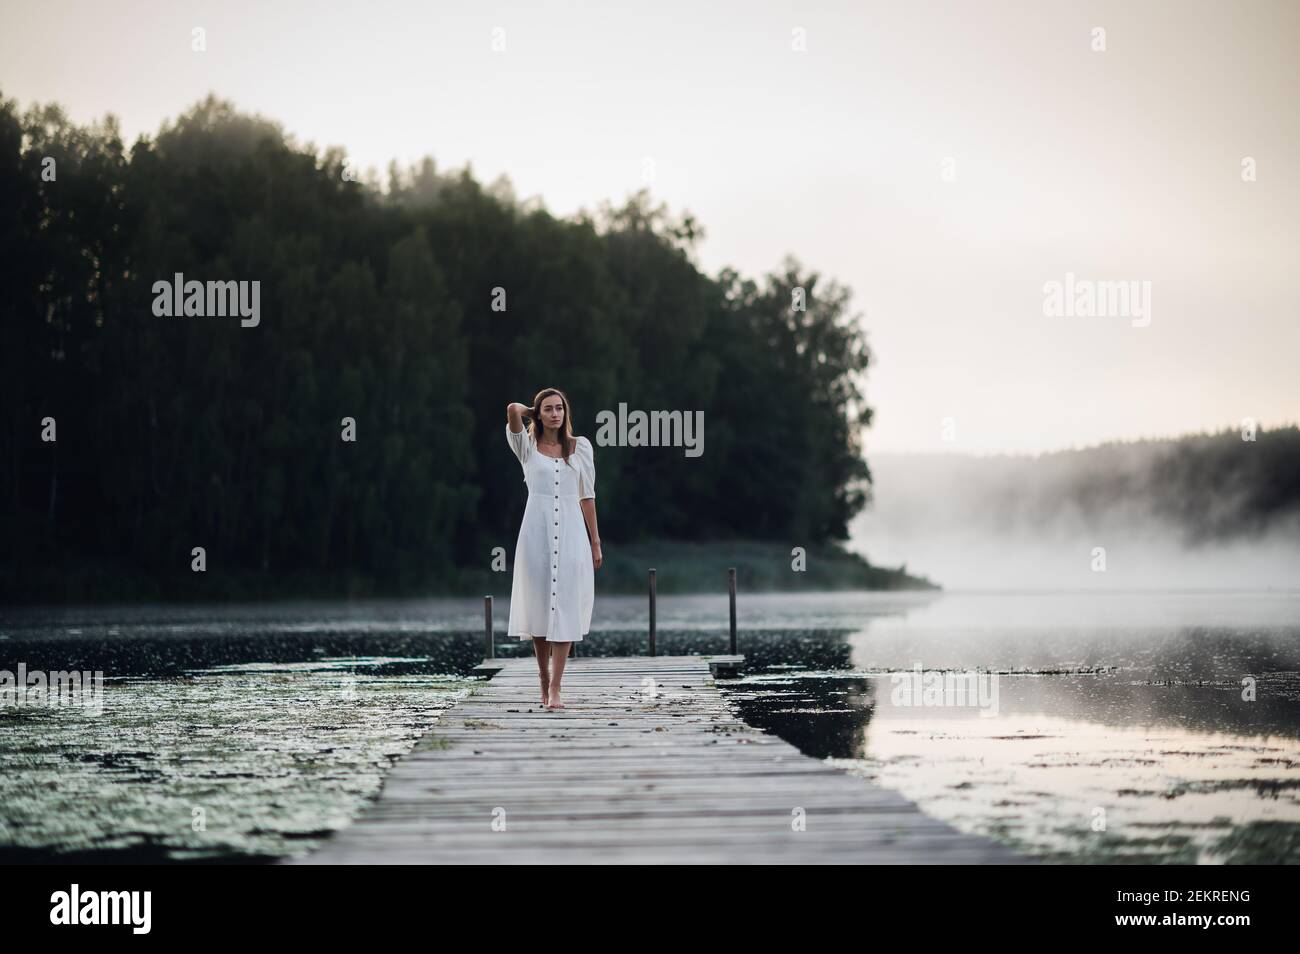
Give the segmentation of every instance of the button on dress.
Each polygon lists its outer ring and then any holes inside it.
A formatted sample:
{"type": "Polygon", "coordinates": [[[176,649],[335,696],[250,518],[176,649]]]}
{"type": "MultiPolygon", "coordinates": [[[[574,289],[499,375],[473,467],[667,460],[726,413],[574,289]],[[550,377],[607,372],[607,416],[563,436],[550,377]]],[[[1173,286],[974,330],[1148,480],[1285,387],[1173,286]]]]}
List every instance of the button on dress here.
{"type": "Polygon", "coordinates": [[[594,453],[589,439],[580,436],[569,460],[549,457],[537,448],[528,427],[516,434],[506,425],[507,441],[522,465],[528,496],[516,544],[507,634],[522,639],[542,636],[551,641],[577,642],[589,632],[594,600],[594,566],[591,547],[579,500],[595,497],[594,453]]]}

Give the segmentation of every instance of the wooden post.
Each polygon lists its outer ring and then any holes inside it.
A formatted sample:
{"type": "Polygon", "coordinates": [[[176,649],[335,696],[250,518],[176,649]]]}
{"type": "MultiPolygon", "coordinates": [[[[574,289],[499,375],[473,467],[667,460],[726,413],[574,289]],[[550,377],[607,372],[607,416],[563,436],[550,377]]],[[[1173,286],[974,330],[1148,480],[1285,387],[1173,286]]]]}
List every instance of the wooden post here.
{"type": "Polygon", "coordinates": [[[649,655],[653,657],[656,653],[656,572],[655,568],[649,568],[649,655]]]}
{"type": "Polygon", "coordinates": [[[737,654],[737,628],[736,605],[736,568],[732,567],[728,571],[729,599],[730,624],[729,628],[730,640],[729,652],[733,655],[737,654]]]}
{"type": "Polygon", "coordinates": [[[492,602],[493,598],[490,594],[484,597],[485,639],[485,660],[491,660],[495,658],[494,649],[494,637],[492,615],[492,602]]]}

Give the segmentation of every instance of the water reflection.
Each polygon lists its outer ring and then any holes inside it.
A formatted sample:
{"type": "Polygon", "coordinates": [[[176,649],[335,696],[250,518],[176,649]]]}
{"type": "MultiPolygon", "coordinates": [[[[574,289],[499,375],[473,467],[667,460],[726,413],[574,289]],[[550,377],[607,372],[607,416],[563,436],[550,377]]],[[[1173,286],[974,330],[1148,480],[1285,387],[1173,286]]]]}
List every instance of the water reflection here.
{"type": "MultiPolygon", "coordinates": [[[[723,682],[725,695],[748,722],[788,739],[805,752],[903,792],[928,812],[1051,861],[1293,861],[1300,856],[1300,594],[833,594],[744,596],[739,603],[740,650],[748,657],[745,678],[723,682]],[[919,668],[997,677],[997,715],[956,707],[901,706],[894,701],[895,677],[919,668]]],[[[138,607],[11,611],[0,616],[0,669],[101,670],[107,675],[102,716],[56,707],[0,708],[0,860],[199,860],[271,857],[301,852],[355,815],[379,788],[388,766],[475,684],[468,674],[483,655],[481,599],[226,607],[138,607]]],[[[659,600],[657,645],[662,654],[727,652],[727,599],[723,594],[659,600]]],[[[579,647],[581,655],[636,655],[647,651],[645,599],[599,598],[594,631],[579,647]]],[[[532,645],[503,636],[509,604],[497,603],[497,655],[530,654],[532,645]]]]}
{"type": "Polygon", "coordinates": [[[946,597],[900,614],[881,614],[838,636],[812,635],[768,648],[762,635],[744,645],[754,663],[744,678],[722,684],[743,717],[814,755],[906,794],[927,811],[965,830],[990,835],[1045,860],[1084,862],[1293,862],[1300,857],[1300,630],[1296,596],[1214,596],[1155,594],[1113,596],[946,597]],[[972,672],[996,682],[996,710],[981,715],[979,706],[898,705],[898,687],[919,668],[952,674],[972,672]]]}

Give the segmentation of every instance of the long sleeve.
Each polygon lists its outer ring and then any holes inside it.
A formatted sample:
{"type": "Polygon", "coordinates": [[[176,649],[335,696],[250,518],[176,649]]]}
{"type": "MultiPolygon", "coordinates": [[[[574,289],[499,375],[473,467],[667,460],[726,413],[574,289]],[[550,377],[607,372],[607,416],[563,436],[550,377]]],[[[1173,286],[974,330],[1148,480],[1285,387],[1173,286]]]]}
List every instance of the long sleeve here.
{"type": "Polygon", "coordinates": [[[585,437],[578,437],[576,455],[578,460],[579,470],[579,499],[595,499],[595,477],[594,452],[590,441],[585,437]]]}

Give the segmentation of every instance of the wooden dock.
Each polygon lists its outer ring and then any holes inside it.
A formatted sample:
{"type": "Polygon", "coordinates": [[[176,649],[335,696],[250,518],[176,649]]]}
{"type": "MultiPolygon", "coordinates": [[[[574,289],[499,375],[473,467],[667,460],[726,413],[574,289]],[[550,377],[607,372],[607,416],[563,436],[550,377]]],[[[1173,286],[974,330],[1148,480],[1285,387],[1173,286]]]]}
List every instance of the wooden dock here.
{"type": "Polygon", "coordinates": [[[1018,863],[1027,860],[986,838],[964,834],[925,814],[903,796],[804,755],[781,739],[746,725],[732,712],[714,684],[708,656],[571,658],[563,679],[563,710],[546,710],[541,704],[536,662],[532,657],[503,660],[495,677],[448,712],[392,770],[378,799],[350,826],[334,834],[315,852],[283,863],[312,864],[367,863],[1018,863]]]}

